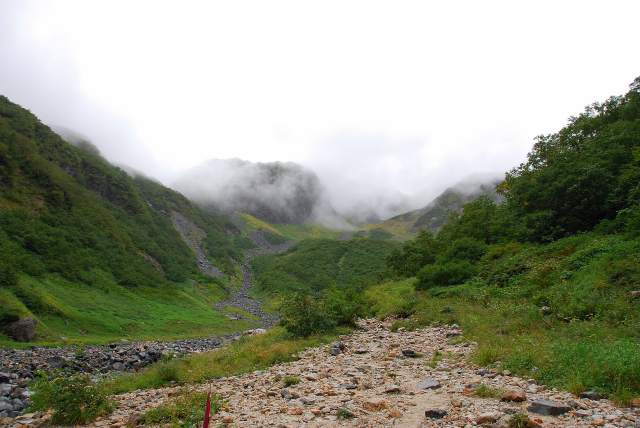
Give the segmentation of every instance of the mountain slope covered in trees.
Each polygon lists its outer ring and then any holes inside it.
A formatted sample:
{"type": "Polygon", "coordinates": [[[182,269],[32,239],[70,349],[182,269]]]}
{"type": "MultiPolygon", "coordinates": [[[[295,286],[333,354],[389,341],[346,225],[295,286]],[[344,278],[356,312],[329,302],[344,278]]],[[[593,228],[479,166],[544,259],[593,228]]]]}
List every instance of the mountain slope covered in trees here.
{"type": "Polygon", "coordinates": [[[538,137],[526,162],[508,172],[498,190],[506,200],[498,205],[487,196],[466,204],[461,212],[453,212],[437,235],[424,231],[391,254],[388,260],[386,274],[390,280],[368,290],[374,312],[381,316],[401,312],[410,322],[402,324],[409,328],[434,322],[459,323],[468,334],[481,344],[475,360],[484,366],[501,360],[503,367],[547,385],[567,388],[574,393],[595,389],[623,403],[640,394],[640,207],[640,77],[631,85],[628,93],[588,107],[557,133],[538,137]]]}
{"type": "Polygon", "coordinates": [[[44,324],[38,329],[44,334],[76,328],[106,335],[122,334],[127,330],[143,329],[135,318],[146,319],[151,325],[155,317],[145,312],[170,312],[171,305],[166,301],[191,302],[210,325],[224,321],[205,301],[227,294],[223,287],[238,275],[231,258],[241,260],[242,254],[227,237],[227,232],[234,233],[236,228],[227,217],[198,208],[180,194],[146,178],[132,178],[123,171],[105,161],[91,143],[82,140],[73,147],[52,131],[28,111],[0,96],[0,294],[0,330],[19,317],[34,316],[44,324]],[[225,274],[225,280],[202,275],[192,251],[172,224],[171,211],[178,211],[197,224],[205,233],[203,240],[208,259],[225,274]],[[121,309],[116,302],[107,310],[99,303],[103,297],[105,302],[119,294],[124,302],[138,302],[121,309]],[[91,314],[81,306],[89,300],[96,300],[95,306],[107,312],[91,314]],[[200,285],[209,298],[195,288],[192,281],[200,285]],[[142,315],[131,315],[137,311],[142,315]]]}

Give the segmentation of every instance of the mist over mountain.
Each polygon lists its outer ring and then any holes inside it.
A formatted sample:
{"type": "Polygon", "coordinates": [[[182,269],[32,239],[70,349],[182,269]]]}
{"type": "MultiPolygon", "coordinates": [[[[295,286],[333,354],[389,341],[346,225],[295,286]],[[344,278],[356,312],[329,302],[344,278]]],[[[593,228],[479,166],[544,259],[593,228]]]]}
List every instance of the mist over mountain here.
{"type": "Polygon", "coordinates": [[[255,163],[235,158],[231,159],[212,159],[184,172],[171,186],[199,205],[212,207],[224,213],[244,212],[264,220],[279,223],[299,223],[315,220],[317,216],[331,212],[327,193],[314,172],[292,162],[255,163]]]}
{"type": "MultiPolygon", "coordinates": [[[[492,173],[474,174],[467,177],[445,190],[439,195],[423,207],[416,210],[412,210],[375,224],[375,229],[384,230],[404,239],[416,235],[421,228],[432,232],[437,233],[448,219],[451,211],[461,211],[465,203],[478,199],[481,195],[487,195],[496,203],[502,202],[504,198],[495,193],[495,188],[503,179],[502,175],[492,173]]],[[[370,232],[364,231],[364,236],[368,236],[370,232]]],[[[371,225],[367,229],[372,229],[371,225]]],[[[421,197],[417,194],[416,198],[421,197]]]]}

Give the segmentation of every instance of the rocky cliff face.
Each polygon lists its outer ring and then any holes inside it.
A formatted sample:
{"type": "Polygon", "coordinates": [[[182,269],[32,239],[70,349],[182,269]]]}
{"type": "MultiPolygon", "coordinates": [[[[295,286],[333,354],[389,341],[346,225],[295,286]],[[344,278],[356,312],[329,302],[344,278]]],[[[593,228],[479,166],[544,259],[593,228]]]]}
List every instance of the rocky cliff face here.
{"type": "Polygon", "coordinates": [[[311,220],[316,209],[326,201],[324,189],[315,173],[293,162],[253,163],[235,158],[227,160],[211,159],[185,172],[172,186],[193,201],[201,205],[215,207],[225,213],[239,211],[247,213],[264,220],[277,223],[299,223],[311,220]]]}

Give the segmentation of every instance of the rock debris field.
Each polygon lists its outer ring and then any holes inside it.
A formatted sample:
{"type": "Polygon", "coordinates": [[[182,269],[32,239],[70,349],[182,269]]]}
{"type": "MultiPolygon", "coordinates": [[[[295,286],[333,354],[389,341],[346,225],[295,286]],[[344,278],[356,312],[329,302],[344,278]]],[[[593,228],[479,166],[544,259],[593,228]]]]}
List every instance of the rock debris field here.
{"type": "MultiPolygon", "coordinates": [[[[435,327],[412,331],[390,331],[386,322],[367,320],[361,323],[361,329],[340,338],[340,342],[306,350],[300,353],[296,361],[238,377],[221,378],[193,388],[202,391],[211,390],[222,397],[226,404],[213,418],[212,426],[297,428],[328,427],[470,427],[478,426],[507,427],[507,421],[513,414],[526,413],[538,427],[640,427],[640,408],[619,408],[594,393],[579,397],[538,384],[533,379],[521,379],[504,370],[475,367],[469,364],[467,358],[476,348],[476,344],[465,341],[461,331],[454,326],[435,327]],[[504,391],[494,398],[480,398],[477,394],[479,388],[504,391]],[[284,386],[284,378],[300,382],[284,386]]],[[[154,390],[137,391],[113,397],[119,403],[115,412],[88,425],[99,427],[122,427],[142,413],[169,400],[180,388],[174,387],[154,390]]],[[[4,419],[2,425],[15,427],[43,424],[43,414],[25,414],[15,419],[4,419]]]]}

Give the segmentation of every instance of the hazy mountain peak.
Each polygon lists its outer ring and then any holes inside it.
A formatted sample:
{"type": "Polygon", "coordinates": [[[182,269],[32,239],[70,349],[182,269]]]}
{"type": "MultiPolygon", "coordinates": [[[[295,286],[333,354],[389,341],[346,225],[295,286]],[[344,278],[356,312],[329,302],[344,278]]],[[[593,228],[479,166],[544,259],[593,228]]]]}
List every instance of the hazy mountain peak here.
{"type": "Polygon", "coordinates": [[[290,162],[255,163],[235,158],[230,159],[211,159],[184,172],[172,186],[192,200],[202,205],[213,205],[224,212],[240,211],[248,213],[258,218],[273,222],[284,222],[297,223],[312,220],[315,210],[321,205],[328,205],[324,188],[314,172],[300,165],[290,162]]]}

